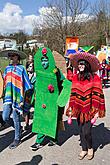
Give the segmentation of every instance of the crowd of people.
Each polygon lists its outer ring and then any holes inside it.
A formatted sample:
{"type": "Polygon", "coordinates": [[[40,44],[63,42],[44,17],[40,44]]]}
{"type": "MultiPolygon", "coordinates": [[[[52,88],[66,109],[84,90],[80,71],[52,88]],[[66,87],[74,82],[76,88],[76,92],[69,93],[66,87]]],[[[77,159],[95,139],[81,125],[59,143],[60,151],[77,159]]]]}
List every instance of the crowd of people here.
{"type": "Polygon", "coordinates": [[[82,150],[78,156],[81,161],[87,154],[87,159],[90,160],[94,157],[94,153],[92,137],[92,126],[96,121],[99,116],[101,118],[105,116],[105,105],[104,94],[103,94],[101,78],[98,76],[97,71],[101,71],[99,62],[95,55],[83,52],[83,53],[70,54],[66,60],[67,69],[67,73],[66,78],[63,74],[59,68],[55,65],[55,61],[52,53],[50,49],[46,47],[42,48],[39,48],[35,55],[30,54],[26,64],[26,68],[19,62],[26,58],[26,54],[22,52],[15,50],[8,50],[1,52],[2,56],[8,57],[10,62],[6,68],[3,74],[3,80],[4,82],[2,99],[3,97],[3,109],[2,116],[0,116],[1,127],[8,123],[10,126],[14,127],[15,135],[13,141],[9,146],[10,149],[15,149],[21,142],[22,127],[20,119],[21,113],[25,120],[25,125],[24,129],[27,130],[29,127],[30,109],[33,105],[34,109],[34,112],[32,124],[32,132],[36,133],[37,135],[35,143],[30,147],[34,152],[44,146],[43,145],[44,138],[47,136],[49,137],[49,141],[48,146],[52,146],[58,144],[58,130],[65,130],[64,125],[63,117],[65,105],[66,107],[66,114],[71,121],[74,116],[78,124],[82,150]]]}

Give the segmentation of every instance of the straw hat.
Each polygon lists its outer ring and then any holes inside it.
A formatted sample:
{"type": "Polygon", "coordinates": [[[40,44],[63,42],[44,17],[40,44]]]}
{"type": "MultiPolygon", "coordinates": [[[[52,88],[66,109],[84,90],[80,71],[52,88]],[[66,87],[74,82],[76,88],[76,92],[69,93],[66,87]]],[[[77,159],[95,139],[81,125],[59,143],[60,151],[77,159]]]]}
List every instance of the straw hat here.
{"type": "Polygon", "coordinates": [[[11,49],[7,49],[0,51],[0,57],[9,57],[9,54],[16,54],[21,57],[19,58],[21,59],[25,59],[27,56],[23,51],[19,51],[17,47],[15,46],[11,49]]]}
{"type": "Polygon", "coordinates": [[[100,64],[98,58],[97,60],[96,56],[89,53],[83,52],[78,52],[74,54],[71,54],[67,57],[71,60],[73,67],[75,67],[77,70],[78,66],[78,61],[80,60],[84,60],[88,61],[91,67],[91,70],[94,72],[98,71],[99,67],[100,64]]]}

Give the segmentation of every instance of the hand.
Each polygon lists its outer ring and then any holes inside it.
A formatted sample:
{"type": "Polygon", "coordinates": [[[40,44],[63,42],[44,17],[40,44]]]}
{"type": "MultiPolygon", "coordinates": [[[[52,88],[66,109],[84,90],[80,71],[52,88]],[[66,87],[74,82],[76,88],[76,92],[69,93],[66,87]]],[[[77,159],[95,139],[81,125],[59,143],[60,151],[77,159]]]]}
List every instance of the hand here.
{"type": "Polygon", "coordinates": [[[98,112],[97,112],[94,117],[96,120],[99,116],[98,112]]]}
{"type": "Polygon", "coordinates": [[[94,117],[94,118],[91,119],[91,124],[95,124],[96,121],[99,115],[98,114],[97,112],[94,117]]]}
{"type": "Polygon", "coordinates": [[[19,107],[22,108],[23,106],[23,102],[20,102],[19,107]]]}
{"type": "Polygon", "coordinates": [[[91,124],[93,124],[94,125],[96,121],[96,118],[92,118],[91,120],[91,124]]]}

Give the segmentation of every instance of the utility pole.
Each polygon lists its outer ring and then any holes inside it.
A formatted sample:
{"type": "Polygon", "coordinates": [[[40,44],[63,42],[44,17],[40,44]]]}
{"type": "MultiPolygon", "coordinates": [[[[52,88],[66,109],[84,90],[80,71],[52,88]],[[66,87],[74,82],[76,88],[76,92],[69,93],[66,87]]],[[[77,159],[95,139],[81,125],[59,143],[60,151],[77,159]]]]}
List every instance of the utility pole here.
{"type": "Polygon", "coordinates": [[[65,33],[67,36],[68,32],[68,10],[69,0],[64,1],[66,2],[66,13],[65,11],[66,16],[65,27],[66,25],[65,29],[65,33]]]}

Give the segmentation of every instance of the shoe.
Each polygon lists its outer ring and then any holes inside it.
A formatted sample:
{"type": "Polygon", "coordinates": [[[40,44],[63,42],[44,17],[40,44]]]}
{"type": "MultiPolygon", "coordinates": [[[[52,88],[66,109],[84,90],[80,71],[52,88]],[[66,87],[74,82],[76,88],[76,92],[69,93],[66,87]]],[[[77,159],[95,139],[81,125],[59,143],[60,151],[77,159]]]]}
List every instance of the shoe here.
{"type": "Polygon", "coordinates": [[[93,159],[94,155],[94,153],[93,148],[89,149],[88,150],[87,159],[89,160],[93,159]]]}
{"type": "Polygon", "coordinates": [[[35,151],[43,147],[43,145],[36,143],[34,145],[30,146],[30,149],[34,151],[35,151]]]}
{"type": "Polygon", "coordinates": [[[51,141],[48,143],[48,146],[52,146],[56,145],[57,142],[51,141]]]}
{"type": "Polygon", "coordinates": [[[14,148],[18,147],[19,143],[20,145],[20,140],[15,140],[10,144],[9,149],[16,149],[14,148]]]}
{"type": "Polygon", "coordinates": [[[81,160],[87,155],[87,151],[81,151],[81,152],[78,156],[79,160],[81,160]]]}

